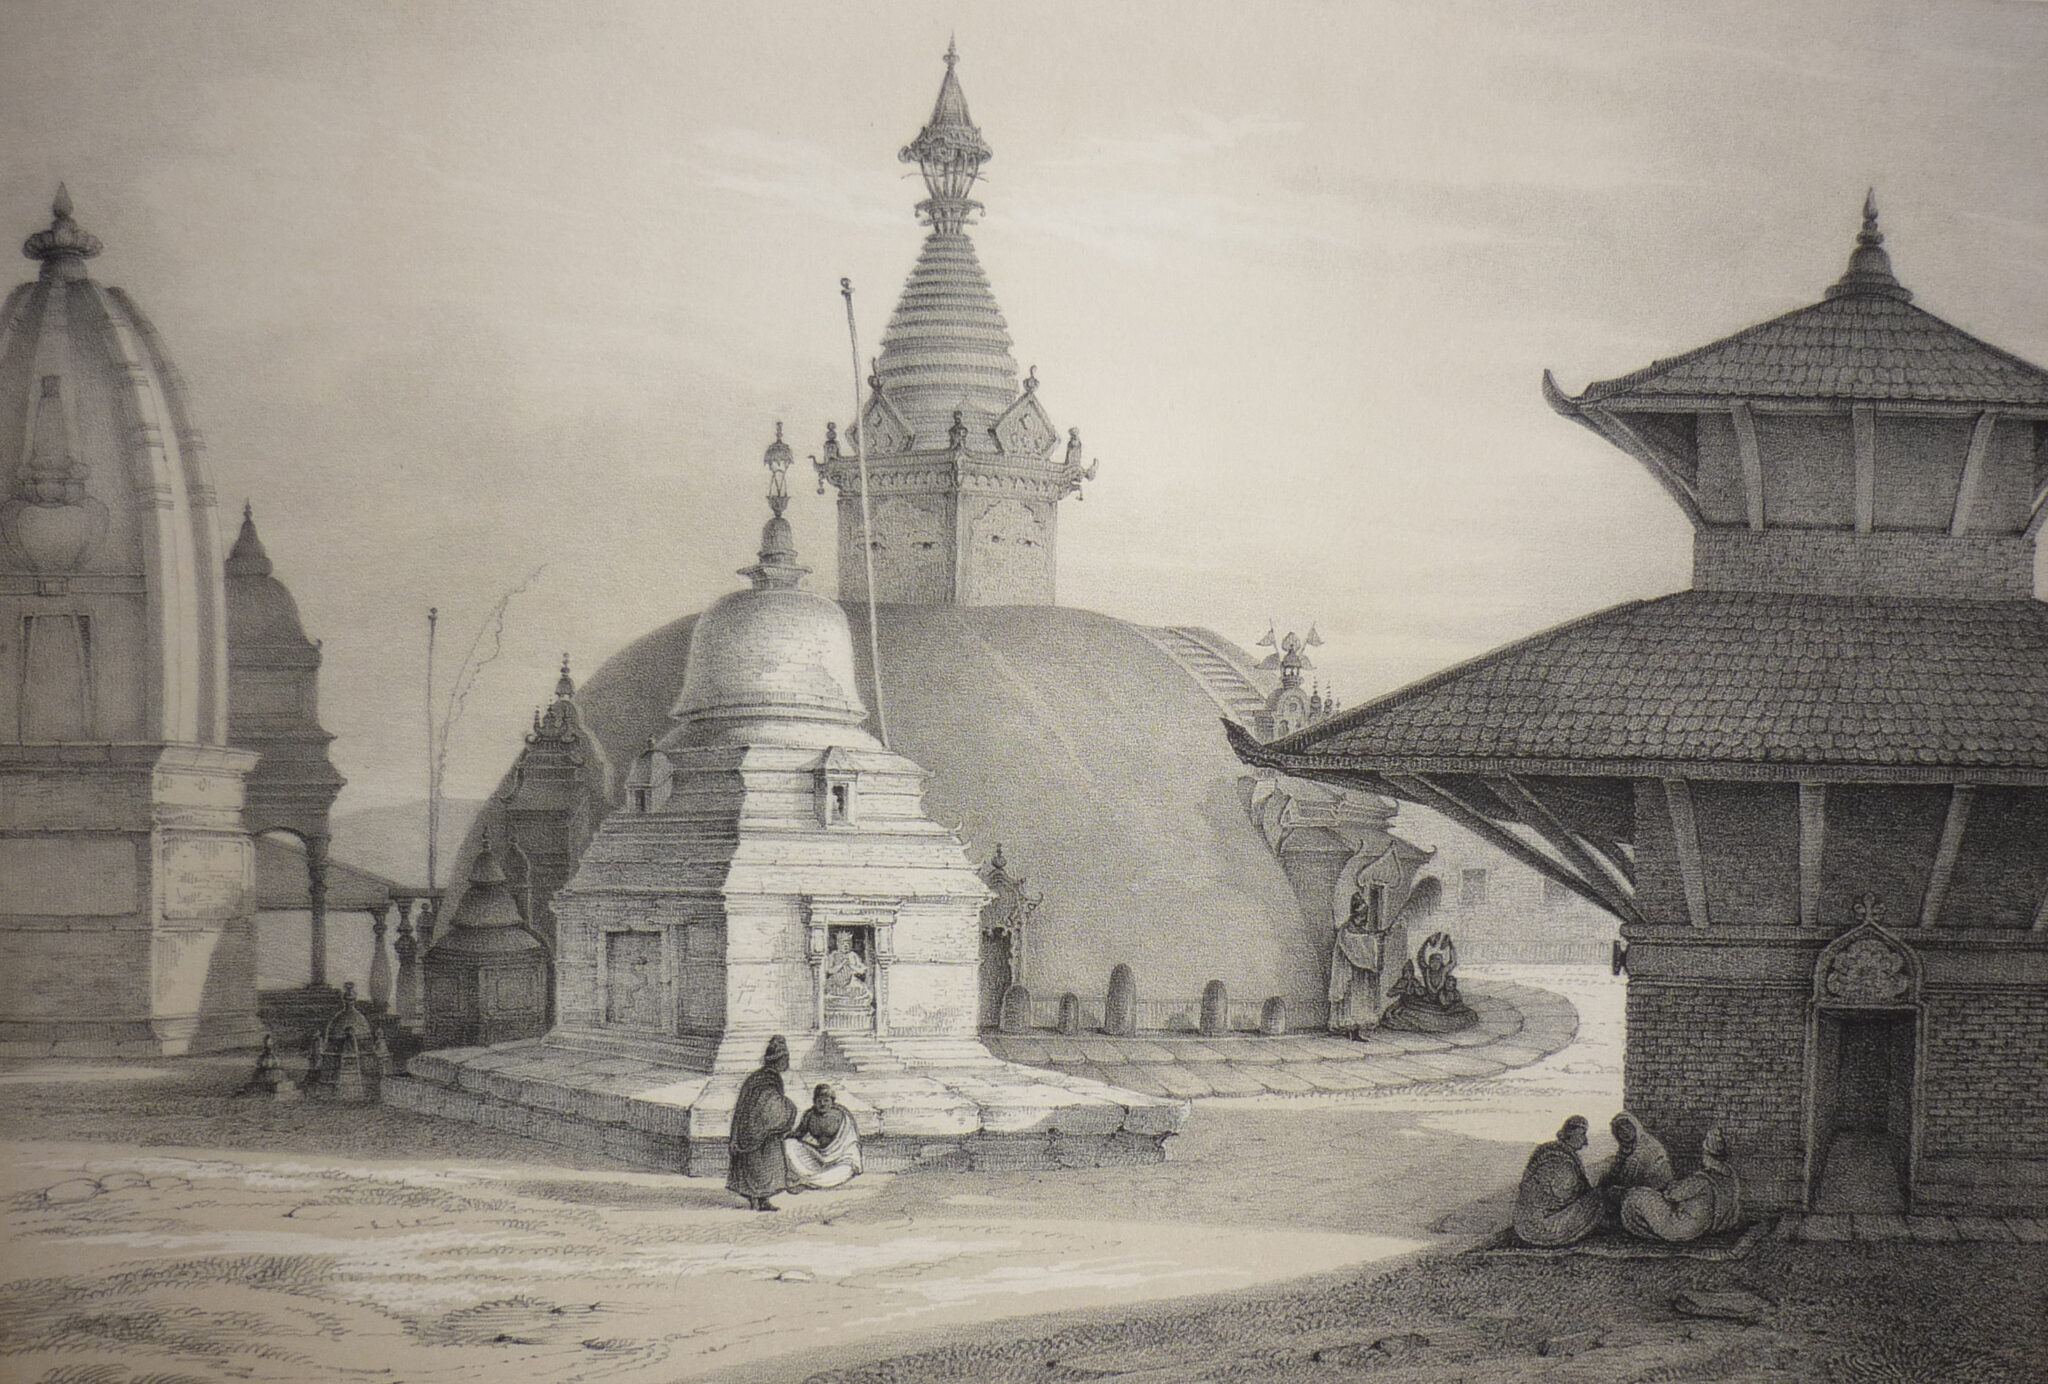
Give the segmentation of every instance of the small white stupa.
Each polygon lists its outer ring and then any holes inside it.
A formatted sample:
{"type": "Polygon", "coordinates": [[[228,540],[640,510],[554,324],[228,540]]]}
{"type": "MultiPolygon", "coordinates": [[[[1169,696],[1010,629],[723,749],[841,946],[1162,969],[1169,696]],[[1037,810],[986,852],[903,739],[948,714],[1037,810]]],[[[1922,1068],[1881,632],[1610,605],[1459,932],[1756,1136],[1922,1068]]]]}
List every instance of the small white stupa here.
{"type": "Polygon", "coordinates": [[[627,804],[608,816],[553,904],[556,920],[556,1029],[540,1042],[436,1051],[416,1059],[395,1101],[702,1173],[720,1172],[736,1090],[773,1036],[786,1040],[794,1068],[790,1090],[829,1080],[859,1122],[869,1167],[885,1168],[937,1156],[989,1157],[1007,1166],[1075,1166],[1154,1161],[1185,1116],[1185,1105],[996,1059],[977,1039],[981,909],[991,895],[954,835],[924,814],[924,770],[868,733],[848,620],[839,604],[806,590],[785,510],[791,454],[778,431],[766,455],[772,512],[747,589],[725,595],[696,622],[672,731],[640,756],[627,780],[627,804]]]}

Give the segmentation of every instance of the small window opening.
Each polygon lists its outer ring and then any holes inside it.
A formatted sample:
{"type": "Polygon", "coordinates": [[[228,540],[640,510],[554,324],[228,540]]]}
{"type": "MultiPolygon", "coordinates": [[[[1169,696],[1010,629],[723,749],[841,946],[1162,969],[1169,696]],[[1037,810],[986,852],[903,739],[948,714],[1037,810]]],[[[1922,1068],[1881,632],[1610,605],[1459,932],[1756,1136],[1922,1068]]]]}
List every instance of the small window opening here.
{"type": "Polygon", "coordinates": [[[651,809],[651,789],[644,787],[635,787],[632,791],[633,808],[636,813],[648,813],[651,809]]]}
{"type": "Polygon", "coordinates": [[[843,823],[848,820],[850,801],[850,786],[843,784],[832,784],[830,788],[830,822],[835,823],[843,823]]]}

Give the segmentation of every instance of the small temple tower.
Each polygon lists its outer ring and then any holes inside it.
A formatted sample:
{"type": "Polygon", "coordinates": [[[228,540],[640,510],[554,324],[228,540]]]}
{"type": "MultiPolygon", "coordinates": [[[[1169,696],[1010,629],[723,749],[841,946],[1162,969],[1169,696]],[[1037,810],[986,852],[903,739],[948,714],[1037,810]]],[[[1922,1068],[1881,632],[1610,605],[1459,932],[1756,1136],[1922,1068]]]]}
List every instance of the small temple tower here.
{"type": "Polygon", "coordinates": [[[630,803],[605,819],[568,886],[557,895],[559,1032],[627,1043],[634,1051],[698,1070],[743,1070],[756,1064],[767,1037],[786,1034],[796,1065],[853,1063],[973,1040],[976,1031],[980,909],[989,895],[955,838],[923,814],[923,771],[866,732],[847,616],[836,602],[806,591],[785,510],[790,451],[778,441],[766,454],[773,484],[758,564],[744,571],[751,587],[720,598],[695,624],[673,730],[634,767],[630,803]]]}
{"type": "Polygon", "coordinates": [[[1725,1131],[1749,1206],[1838,1212],[2037,1212],[2048,1206],[2048,605],[2033,597],[2036,540],[2048,511],[2048,373],[1927,313],[1894,275],[1871,200],[1846,270],[1819,302],[1571,396],[1543,378],[1551,405],[1646,465],[1695,526],[1692,588],[1598,613],[1541,633],[1268,745],[1233,735],[1246,761],[1433,806],[1617,918],[1628,977],[1625,1104],[1682,1157],[1715,1125],[1725,1131]]]}
{"type": "Polygon", "coordinates": [[[311,984],[325,986],[325,928],[330,809],[345,781],[329,760],[332,737],[319,722],[318,681],[322,657],[320,646],[305,634],[294,597],[278,578],[258,536],[251,508],[246,503],[240,532],[225,564],[226,584],[230,745],[261,756],[247,781],[243,821],[253,837],[280,830],[299,839],[305,848],[311,921],[311,984]]]}
{"type": "Polygon", "coordinates": [[[601,747],[586,732],[574,701],[575,687],[565,653],[551,703],[536,716],[508,785],[495,795],[484,816],[500,828],[499,838],[507,843],[503,867],[531,929],[552,948],[557,932],[552,901],[574,872],[578,856],[608,808],[611,774],[601,747]]]}
{"type": "Polygon", "coordinates": [[[51,225],[23,245],[42,270],[0,308],[0,828],[0,1054],[164,1054],[257,1045],[252,846],[242,819],[246,781],[257,755],[230,747],[228,611],[217,502],[179,379],[154,329],[124,292],[95,283],[85,265],[103,247],[77,223],[69,196],[59,188],[51,225]]]}
{"type": "Polygon", "coordinates": [[[1076,430],[1062,440],[1038,397],[1035,369],[1020,384],[1010,336],[966,229],[981,205],[969,196],[992,151],[970,118],[952,46],[930,120],[899,157],[918,165],[928,195],[916,209],[931,230],[882,339],[857,437],[842,442],[829,427],[818,472],[839,492],[839,592],[846,601],[866,599],[868,563],[863,560],[861,474],[854,442],[866,445],[871,556],[878,602],[977,605],[1050,605],[1056,597],[1057,504],[1093,476],[1076,430]]]}

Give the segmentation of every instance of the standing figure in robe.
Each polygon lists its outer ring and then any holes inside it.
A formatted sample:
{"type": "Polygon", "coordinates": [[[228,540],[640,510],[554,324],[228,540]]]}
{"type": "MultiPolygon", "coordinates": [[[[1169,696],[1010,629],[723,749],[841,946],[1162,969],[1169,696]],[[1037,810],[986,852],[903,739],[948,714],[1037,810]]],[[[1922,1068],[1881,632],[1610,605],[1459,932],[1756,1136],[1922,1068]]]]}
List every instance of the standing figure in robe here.
{"type": "Polygon", "coordinates": [[[1602,1195],[1588,1182],[1580,1156],[1588,1141],[1588,1123],[1583,1116],[1572,1115],[1559,1130],[1556,1139],[1538,1146],[1526,1164],[1517,1193],[1513,1217],[1513,1232],[1523,1244],[1541,1247],[1564,1246],[1582,1239],[1601,1225],[1606,1216],[1602,1195]]]}
{"type": "Polygon", "coordinates": [[[1328,1030],[1358,1037],[1377,1025],[1382,1001],[1381,980],[1388,957],[1392,920],[1385,905],[1387,891],[1384,886],[1361,881],[1355,891],[1347,918],[1336,931],[1330,969],[1328,1030]]]}
{"type": "Polygon", "coordinates": [[[797,1109],[784,1095],[782,1075],[791,1062],[785,1037],[775,1034],[766,1048],[763,1066],[749,1075],[741,1086],[731,1120],[727,1188],[743,1197],[754,1211],[775,1211],[770,1198],[788,1187],[784,1140],[797,1117],[797,1109]]]}
{"type": "Polygon", "coordinates": [[[851,1113],[838,1104],[832,1086],[821,1083],[814,1088],[814,1099],[784,1143],[791,1192],[837,1187],[863,1171],[858,1128],[851,1113]]]}
{"type": "Polygon", "coordinates": [[[1727,1144],[1720,1128],[1711,1129],[1702,1144],[1700,1170],[1662,1190],[1646,1187],[1631,1190],[1624,1194],[1619,1212],[1623,1229],[1639,1238],[1681,1242],[1733,1229],[1740,1223],[1742,1211],[1739,1178],[1727,1161],[1727,1144]]]}

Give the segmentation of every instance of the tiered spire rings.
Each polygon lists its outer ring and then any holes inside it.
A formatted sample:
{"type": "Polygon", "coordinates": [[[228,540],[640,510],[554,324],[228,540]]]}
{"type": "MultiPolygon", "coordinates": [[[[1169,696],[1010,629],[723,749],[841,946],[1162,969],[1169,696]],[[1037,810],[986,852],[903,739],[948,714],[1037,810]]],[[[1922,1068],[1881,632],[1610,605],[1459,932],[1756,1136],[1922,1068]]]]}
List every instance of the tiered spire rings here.
{"type": "Polygon", "coordinates": [[[950,41],[945,57],[946,72],[929,122],[899,154],[901,162],[917,162],[929,195],[916,209],[923,219],[939,233],[957,233],[967,224],[970,215],[984,208],[968,196],[983,166],[994,154],[971,119],[963,92],[955,72],[958,51],[950,41]]]}

